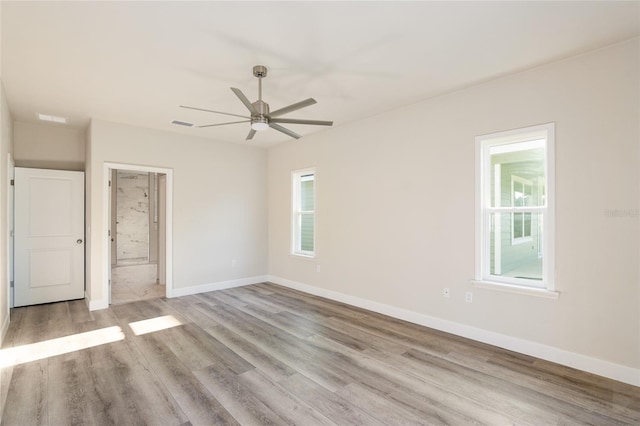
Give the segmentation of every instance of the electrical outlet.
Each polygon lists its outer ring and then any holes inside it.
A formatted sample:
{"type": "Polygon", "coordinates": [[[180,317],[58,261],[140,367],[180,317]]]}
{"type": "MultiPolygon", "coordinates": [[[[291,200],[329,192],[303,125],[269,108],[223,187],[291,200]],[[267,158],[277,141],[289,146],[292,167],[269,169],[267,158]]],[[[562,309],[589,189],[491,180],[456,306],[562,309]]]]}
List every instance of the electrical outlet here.
{"type": "Polygon", "coordinates": [[[321,271],[321,266],[319,265],[316,266],[316,270],[319,274],[321,271]]]}
{"type": "Polygon", "coordinates": [[[450,289],[448,288],[444,288],[443,291],[443,295],[445,298],[449,298],[450,296],[450,289]]]}
{"type": "Polygon", "coordinates": [[[231,261],[231,267],[236,267],[237,263],[238,262],[234,259],[232,260],[231,261]]]}
{"type": "Polygon", "coordinates": [[[469,291],[465,293],[465,301],[468,303],[472,303],[473,297],[472,292],[469,291]]]}

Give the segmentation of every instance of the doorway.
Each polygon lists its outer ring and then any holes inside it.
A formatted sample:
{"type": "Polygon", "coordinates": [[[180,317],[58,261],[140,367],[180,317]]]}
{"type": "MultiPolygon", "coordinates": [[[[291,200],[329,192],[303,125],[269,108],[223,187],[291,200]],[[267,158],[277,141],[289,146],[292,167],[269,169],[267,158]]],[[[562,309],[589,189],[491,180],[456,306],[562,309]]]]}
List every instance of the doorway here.
{"type": "Polygon", "coordinates": [[[119,304],[162,297],[167,294],[166,261],[166,174],[153,171],[127,168],[113,168],[109,170],[110,182],[110,255],[109,304],[119,304]]]}

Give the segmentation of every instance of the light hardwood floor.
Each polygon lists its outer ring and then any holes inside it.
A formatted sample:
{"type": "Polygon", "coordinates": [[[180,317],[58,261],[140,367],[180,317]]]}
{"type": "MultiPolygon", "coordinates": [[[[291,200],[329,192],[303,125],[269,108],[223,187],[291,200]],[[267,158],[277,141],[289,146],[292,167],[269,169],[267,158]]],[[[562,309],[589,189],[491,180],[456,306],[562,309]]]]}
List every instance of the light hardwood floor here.
{"type": "Polygon", "coordinates": [[[268,283],[171,299],[158,299],[114,306],[107,310],[88,312],[84,300],[14,309],[0,359],[8,366],[2,369],[2,425],[120,425],[137,424],[178,425],[189,424],[387,425],[447,424],[530,425],[564,424],[587,425],[640,424],[640,388],[607,379],[274,285],[268,283]],[[41,341],[35,352],[41,359],[11,361],[20,352],[41,341]],[[114,341],[102,344],[98,337],[114,341]]]}

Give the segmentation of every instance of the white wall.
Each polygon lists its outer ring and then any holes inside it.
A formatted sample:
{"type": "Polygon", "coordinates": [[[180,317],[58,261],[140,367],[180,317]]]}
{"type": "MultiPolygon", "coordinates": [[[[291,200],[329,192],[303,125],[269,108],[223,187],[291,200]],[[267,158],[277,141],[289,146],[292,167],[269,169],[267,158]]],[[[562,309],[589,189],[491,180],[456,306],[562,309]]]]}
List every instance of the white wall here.
{"type": "Polygon", "coordinates": [[[503,78],[283,144],[269,149],[269,275],[274,281],[374,307],[448,329],[510,347],[640,385],[640,350],[639,227],[639,93],[639,40],[635,40],[503,78]],[[470,281],[474,276],[474,136],[548,122],[556,122],[556,287],[561,293],[558,301],[473,287],[470,281]],[[317,166],[317,259],[313,261],[290,256],[290,170],[317,166]],[[473,291],[473,303],[464,303],[464,292],[473,291]],[[451,288],[451,299],[442,298],[443,287],[451,288]],[[624,217],[616,217],[610,211],[632,211],[624,217]]]}
{"type": "Polygon", "coordinates": [[[23,167],[84,171],[85,167],[85,130],[67,127],[60,125],[49,125],[37,123],[29,123],[17,121],[14,124],[14,155],[16,166],[23,167]]]}
{"type": "Polygon", "coordinates": [[[245,145],[215,142],[211,140],[140,128],[92,119],[87,151],[87,193],[88,246],[87,291],[91,306],[103,306],[107,296],[103,290],[105,271],[104,259],[107,234],[104,224],[105,196],[104,163],[121,163],[173,169],[173,288],[180,294],[263,280],[267,271],[267,255],[266,169],[267,161],[266,150],[245,145]],[[231,260],[236,260],[236,266],[231,266],[231,260]]]}
{"type": "Polygon", "coordinates": [[[9,188],[8,173],[8,157],[13,152],[12,143],[12,120],[6,99],[4,88],[0,79],[0,346],[8,328],[9,322],[9,307],[8,294],[9,290],[8,251],[9,228],[8,219],[7,200],[9,188]]]}

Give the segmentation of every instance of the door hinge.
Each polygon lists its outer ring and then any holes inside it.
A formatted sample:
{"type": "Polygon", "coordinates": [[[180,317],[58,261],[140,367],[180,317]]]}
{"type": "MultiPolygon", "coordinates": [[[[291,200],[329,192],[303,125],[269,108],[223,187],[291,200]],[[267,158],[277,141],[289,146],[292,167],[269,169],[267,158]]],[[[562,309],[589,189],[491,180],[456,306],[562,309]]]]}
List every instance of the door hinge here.
{"type": "Polygon", "coordinates": [[[10,281],[10,288],[14,288],[14,281],[12,281],[14,280],[10,281]]]}
{"type": "Polygon", "coordinates": [[[110,179],[108,182],[108,186],[111,187],[112,186],[112,182],[110,179]]]}
{"type": "Polygon", "coordinates": [[[15,180],[13,179],[10,180],[10,185],[13,186],[15,186],[15,180]]]}
{"type": "Polygon", "coordinates": [[[108,230],[108,235],[110,238],[111,234],[111,230],[108,230]]]}

